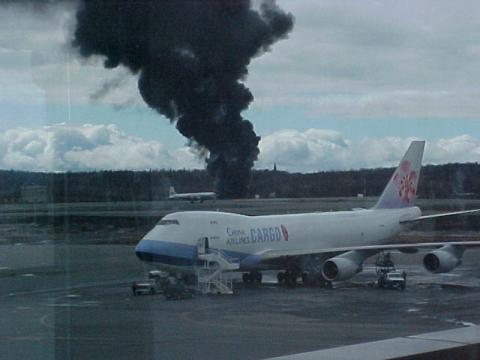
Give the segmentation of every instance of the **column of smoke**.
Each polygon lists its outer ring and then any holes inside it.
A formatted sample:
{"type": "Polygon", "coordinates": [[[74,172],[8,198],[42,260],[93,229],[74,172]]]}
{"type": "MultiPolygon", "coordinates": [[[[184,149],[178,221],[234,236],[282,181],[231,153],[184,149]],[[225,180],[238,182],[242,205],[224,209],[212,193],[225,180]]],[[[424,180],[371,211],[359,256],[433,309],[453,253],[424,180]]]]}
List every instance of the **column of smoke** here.
{"type": "Polygon", "coordinates": [[[252,58],[265,52],[277,40],[285,37],[293,25],[293,16],[284,12],[272,1],[262,1],[254,11],[249,0],[146,0],[142,1],[120,0],[83,0],[79,5],[73,45],[78,48],[82,56],[101,55],[105,57],[105,68],[112,68],[122,65],[139,74],[138,89],[147,104],[170,120],[192,145],[209,151],[209,156],[206,160],[208,172],[216,178],[217,190],[222,197],[242,197],[247,194],[251,168],[257,158],[259,137],[255,134],[252,124],[241,116],[241,112],[247,108],[254,98],[244,83],[248,66],[252,58]]]}

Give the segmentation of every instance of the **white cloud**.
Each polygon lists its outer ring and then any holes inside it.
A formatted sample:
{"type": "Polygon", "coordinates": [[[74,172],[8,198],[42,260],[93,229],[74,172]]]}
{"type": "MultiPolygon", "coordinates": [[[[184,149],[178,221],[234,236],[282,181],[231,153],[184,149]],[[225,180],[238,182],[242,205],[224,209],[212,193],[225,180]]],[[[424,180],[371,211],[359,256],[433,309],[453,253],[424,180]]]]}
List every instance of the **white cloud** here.
{"type": "MultiPolygon", "coordinates": [[[[168,168],[169,169],[183,169],[204,168],[204,164],[198,157],[198,150],[187,146],[170,151],[158,141],[150,141],[127,135],[121,131],[114,125],[96,125],[70,126],[62,124],[35,129],[13,128],[0,135],[0,168],[36,171],[69,171],[131,169],[135,170],[168,168]]],[[[260,154],[255,168],[273,168],[275,163],[280,170],[304,172],[396,166],[413,138],[386,137],[382,138],[365,138],[359,141],[348,140],[337,131],[322,129],[309,129],[303,132],[292,129],[283,129],[263,137],[260,142],[260,154]]],[[[480,139],[467,135],[464,135],[427,143],[424,163],[438,164],[450,162],[478,162],[480,158],[480,139]]]]}
{"type": "Polygon", "coordinates": [[[39,171],[73,171],[103,169],[116,169],[203,168],[202,161],[197,159],[194,153],[185,148],[169,151],[160,143],[156,141],[146,141],[137,137],[129,136],[122,132],[114,125],[96,125],[70,126],[61,124],[35,129],[18,128],[11,129],[0,135],[0,168],[39,171]]]}
{"type": "Polygon", "coordinates": [[[259,145],[260,149],[260,155],[257,167],[265,166],[270,168],[275,163],[285,168],[293,170],[299,170],[308,168],[315,169],[320,164],[327,169],[335,168],[337,159],[343,155],[348,148],[347,142],[343,140],[340,134],[334,131],[317,129],[310,129],[302,133],[302,132],[292,129],[278,131],[273,134],[263,137],[259,145]]]}
{"type": "MultiPolygon", "coordinates": [[[[365,138],[360,141],[356,142],[343,138],[341,134],[335,131],[319,129],[310,129],[303,132],[292,130],[280,130],[262,138],[260,145],[260,156],[256,168],[273,168],[275,163],[280,170],[304,172],[312,172],[326,170],[337,170],[396,166],[406,150],[409,144],[414,138],[387,137],[383,138],[365,138]]],[[[424,163],[437,164],[452,162],[478,162],[480,158],[480,140],[468,135],[464,135],[446,139],[442,139],[432,142],[427,142],[424,163]]]]}

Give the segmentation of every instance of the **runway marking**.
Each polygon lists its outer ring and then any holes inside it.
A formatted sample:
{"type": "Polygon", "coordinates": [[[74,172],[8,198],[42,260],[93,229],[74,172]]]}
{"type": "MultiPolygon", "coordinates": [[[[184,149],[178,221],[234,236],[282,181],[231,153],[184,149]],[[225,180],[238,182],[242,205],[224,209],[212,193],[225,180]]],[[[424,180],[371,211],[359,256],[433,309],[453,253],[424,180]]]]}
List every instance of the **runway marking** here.
{"type": "Polygon", "coordinates": [[[84,307],[82,308],[91,307],[91,305],[80,303],[56,303],[54,304],[47,304],[44,306],[51,307],[57,307],[64,308],[68,307],[73,308],[79,308],[84,307]]]}
{"type": "Polygon", "coordinates": [[[103,302],[97,301],[83,301],[84,304],[89,305],[99,305],[103,302]]]}
{"type": "Polygon", "coordinates": [[[39,321],[41,325],[42,325],[50,329],[54,329],[54,327],[47,323],[47,319],[53,314],[48,313],[41,317],[39,321]]]}
{"type": "Polygon", "coordinates": [[[67,294],[66,297],[69,298],[77,298],[81,297],[81,295],[75,294],[67,294]]]}

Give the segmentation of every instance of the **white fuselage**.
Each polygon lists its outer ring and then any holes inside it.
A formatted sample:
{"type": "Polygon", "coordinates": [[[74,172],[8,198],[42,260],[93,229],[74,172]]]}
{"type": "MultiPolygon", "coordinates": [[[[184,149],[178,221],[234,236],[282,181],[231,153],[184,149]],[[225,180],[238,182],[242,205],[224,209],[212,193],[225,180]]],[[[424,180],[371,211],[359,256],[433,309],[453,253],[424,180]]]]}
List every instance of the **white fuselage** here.
{"type": "MultiPolygon", "coordinates": [[[[142,260],[155,262],[161,267],[191,268],[196,262],[198,238],[208,238],[209,248],[219,249],[229,256],[240,258],[240,270],[252,270],[256,267],[255,257],[269,250],[280,250],[286,254],[300,250],[314,250],[382,244],[402,230],[400,221],[413,219],[421,216],[421,211],[417,206],[399,209],[375,209],[351,211],[310,213],[304,214],[257,216],[248,216],[230,213],[216,212],[180,212],[167,215],[138,243],[136,250],[137,254],[142,260]]],[[[260,268],[265,265],[257,264],[260,268]]]]}

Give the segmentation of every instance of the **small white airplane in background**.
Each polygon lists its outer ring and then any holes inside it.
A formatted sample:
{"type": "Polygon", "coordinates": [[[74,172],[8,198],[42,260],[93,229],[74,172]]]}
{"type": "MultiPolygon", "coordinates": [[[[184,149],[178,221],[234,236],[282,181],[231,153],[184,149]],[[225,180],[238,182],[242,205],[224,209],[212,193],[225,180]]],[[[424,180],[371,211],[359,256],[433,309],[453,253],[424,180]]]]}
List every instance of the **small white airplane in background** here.
{"type": "Polygon", "coordinates": [[[198,254],[210,251],[222,255],[226,261],[239,258],[239,271],[244,272],[244,282],[260,282],[262,270],[282,270],[278,274],[279,281],[294,284],[300,275],[307,281],[321,281],[327,283],[349,279],[362,270],[362,264],[369,257],[382,251],[397,250],[407,253],[416,252],[420,249],[427,249],[428,253],[423,258],[424,267],[434,273],[448,272],[460,264],[464,250],[471,246],[480,246],[480,241],[470,242],[402,243],[392,244],[391,239],[400,233],[409,224],[438,217],[471,213],[480,209],[422,216],[419,208],[413,205],[416,196],[425,141],[413,141],[374,207],[370,209],[358,209],[353,211],[323,212],[300,214],[258,216],[247,216],[233,213],[192,211],[168,214],[137,244],[136,253],[141,260],[154,263],[165,270],[187,273],[192,273],[201,262],[198,254]],[[199,239],[203,239],[203,244],[199,245],[199,239]]]}
{"type": "Polygon", "coordinates": [[[176,193],[174,188],[172,185],[169,190],[169,200],[188,200],[191,202],[197,201],[202,202],[205,200],[211,200],[216,199],[216,193],[214,192],[208,192],[186,193],[176,193]]]}

